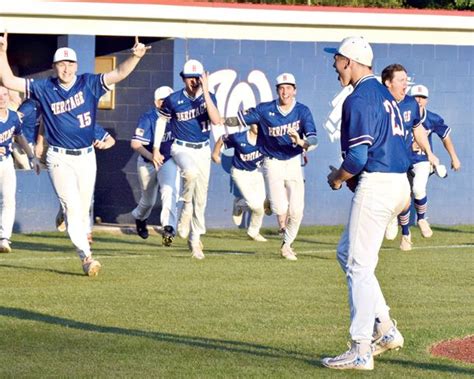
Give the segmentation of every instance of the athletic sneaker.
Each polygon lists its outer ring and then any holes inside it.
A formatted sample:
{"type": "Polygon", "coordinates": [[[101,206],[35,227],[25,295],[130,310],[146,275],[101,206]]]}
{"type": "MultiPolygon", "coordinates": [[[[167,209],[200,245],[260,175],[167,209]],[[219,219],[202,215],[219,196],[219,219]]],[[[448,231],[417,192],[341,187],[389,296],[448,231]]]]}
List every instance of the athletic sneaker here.
{"type": "Polygon", "coordinates": [[[163,228],[162,241],[162,245],[168,247],[170,247],[172,244],[173,240],[175,236],[175,232],[173,227],[169,225],[168,225],[163,228]]]}
{"type": "Polygon", "coordinates": [[[89,276],[89,277],[93,277],[97,276],[101,268],[101,266],[100,262],[94,259],[90,256],[87,256],[82,262],[82,266],[85,274],[89,276]]]}
{"type": "Polygon", "coordinates": [[[260,242],[267,242],[267,239],[262,236],[261,234],[256,234],[258,235],[253,236],[247,233],[249,237],[255,241],[260,242]]]}
{"type": "Polygon", "coordinates": [[[326,367],[333,369],[338,369],[343,370],[347,369],[362,370],[373,370],[374,366],[374,361],[372,351],[372,347],[369,345],[364,346],[354,341],[350,342],[352,343],[348,343],[349,350],[342,354],[333,358],[330,357],[322,359],[322,364],[326,367]]]}
{"type": "Polygon", "coordinates": [[[400,250],[404,251],[408,251],[412,250],[412,247],[411,234],[407,234],[409,235],[402,235],[402,237],[400,245],[400,250]]]}
{"type": "Polygon", "coordinates": [[[398,218],[396,217],[394,217],[390,222],[387,227],[385,233],[385,238],[388,240],[395,240],[396,237],[398,233],[398,218]]]}
{"type": "Polygon", "coordinates": [[[61,208],[56,215],[55,223],[57,230],[61,232],[65,232],[66,230],[66,225],[64,217],[64,213],[63,212],[61,208]]]}
{"type": "Polygon", "coordinates": [[[189,241],[189,245],[191,249],[192,253],[192,258],[199,260],[201,260],[205,258],[204,254],[202,250],[202,244],[200,240],[199,243],[197,243],[191,244],[189,241]]]}
{"type": "Polygon", "coordinates": [[[292,261],[296,261],[297,259],[296,255],[289,244],[285,243],[283,243],[280,250],[281,256],[286,259],[292,261]]]}
{"type": "Polygon", "coordinates": [[[136,219],[136,229],[137,233],[142,239],[146,239],[149,237],[149,233],[147,227],[147,219],[142,220],[136,219]]]}
{"type": "Polygon", "coordinates": [[[243,214],[243,209],[241,205],[240,206],[241,199],[235,198],[234,197],[233,208],[232,217],[233,221],[236,226],[240,226],[242,222],[243,214]]]}
{"type": "Polygon", "coordinates": [[[10,241],[7,239],[1,239],[0,242],[0,253],[11,253],[12,250],[10,246],[10,241]]]}
{"type": "Polygon", "coordinates": [[[380,324],[376,322],[375,326],[374,337],[375,337],[373,342],[375,347],[374,346],[373,357],[381,354],[388,350],[398,350],[403,347],[404,343],[404,338],[396,326],[396,322],[397,321],[393,320],[393,324],[387,332],[383,334],[380,330],[378,330],[380,324]]]}
{"type": "Polygon", "coordinates": [[[421,233],[424,238],[428,238],[432,237],[433,233],[432,229],[431,229],[430,225],[426,219],[421,219],[419,220],[418,221],[418,225],[420,229],[421,233]]]}

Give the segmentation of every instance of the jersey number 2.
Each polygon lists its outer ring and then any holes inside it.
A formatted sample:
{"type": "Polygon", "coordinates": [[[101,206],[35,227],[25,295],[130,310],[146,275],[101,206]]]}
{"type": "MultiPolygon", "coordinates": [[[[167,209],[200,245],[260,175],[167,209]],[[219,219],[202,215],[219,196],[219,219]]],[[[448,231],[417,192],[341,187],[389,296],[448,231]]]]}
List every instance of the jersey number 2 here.
{"type": "Polygon", "coordinates": [[[79,127],[82,128],[87,127],[91,125],[91,117],[90,112],[86,112],[82,114],[79,114],[77,117],[79,121],[79,127]]]}
{"type": "Polygon", "coordinates": [[[383,104],[386,111],[386,112],[390,114],[392,132],[394,136],[397,135],[404,137],[404,133],[402,120],[400,114],[398,107],[396,103],[392,105],[389,100],[385,100],[383,104]],[[398,118],[398,123],[397,121],[398,118]]]}

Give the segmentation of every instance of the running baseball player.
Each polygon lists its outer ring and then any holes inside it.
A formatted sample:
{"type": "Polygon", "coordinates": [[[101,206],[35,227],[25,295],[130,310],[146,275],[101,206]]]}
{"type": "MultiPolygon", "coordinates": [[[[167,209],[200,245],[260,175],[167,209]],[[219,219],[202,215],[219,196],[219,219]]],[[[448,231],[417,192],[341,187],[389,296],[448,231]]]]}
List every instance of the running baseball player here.
{"type": "Polygon", "coordinates": [[[33,151],[30,148],[26,139],[22,134],[22,128],[20,120],[17,113],[8,109],[9,97],[8,89],[4,86],[0,86],[0,205],[0,253],[7,253],[11,252],[10,240],[13,228],[15,216],[16,175],[12,157],[12,146],[14,139],[26,153],[38,174],[39,172],[39,161],[35,159],[33,151]]]}
{"type": "Polygon", "coordinates": [[[0,77],[7,88],[26,93],[27,98],[35,99],[41,104],[46,138],[49,145],[47,153],[47,168],[54,188],[65,212],[67,223],[67,231],[81,261],[84,273],[89,276],[96,276],[101,268],[101,264],[93,258],[87,236],[89,225],[88,218],[96,176],[96,162],[93,144],[98,100],[110,87],[124,79],[130,74],[149,48],[139,42],[137,36],[130,56],[113,70],[104,74],[87,74],[77,75],[78,65],[75,51],[70,48],[58,48],[54,55],[52,68],[56,76],[38,80],[20,78],[12,74],[7,57],[7,32],[0,39],[0,77]]]}
{"type": "Polygon", "coordinates": [[[263,156],[259,150],[259,146],[257,144],[258,126],[253,123],[247,131],[221,136],[216,143],[212,155],[212,160],[216,163],[220,164],[221,160],[220,156],[222,147],[229,148],[234,148],[234,156],[232,161],[231,176],[247,205],[251,211],[250,223],[246,234],[252,239],[258,242],[265,242],[267,241],[260,233],[264,215],[265,187],[264,179],[262,173],[259,168],[263,160],[263,156]]]}
{"type": "Polygon", "coordinates": [[[206,206],[210,169],[211,153],[209,140],[211,124],[218,125],[221,121],[215,96],[209,92],[208,83],[208,73],[204,71],[203,65],[197,60],[191,59],[186,62],[180,74],[185,85],[184,89],[173,93],[165,99],[162,107],[159,111],[160,115],[157,125],[153,151],[153,159],[158,166],[163,164],[163,157],[160,153],[160,145],[166,121],[170,120],[172,134],[174,141],[171,147],[171,156],[181,171],[183,182],[182,196],[183,200],[183,205],[177,229],[181,239],[189,236],[188,243],[193,258],[200,260],[205,258],[200,236],[206,232],[204,215],[206,206]]]}
{"type": "Polygon", "coordinates": [[[339,190],[343,184],[358,174],[359,178],[352,201],[348,223],[342,235],[337,248],[337,258],[347,278],[351,321],[350,332],[352,342],[349,350],[339,356],[322,359],[322,364],[328,368],[341,369],[373,370],[374,365],[373,356],[390,349],[403,347],[403,337],[390,317],[389,311],[375,274],[379,252],[387,225],[404,208],[410,197],[410,187],[406,173],[410,164],[410,158],[406,147],[404,126],[396,101],[386,88],[378,82],[371,69],[373,56],[372,47],[361,37],[346,37],[336,49],[324,49],[334,55],[334,67],[338,75],[338,79],[343,87],[352,85],[355,89],[345,100],[342,108],[341,131],[341,146],[343,162],[339,169],[332,167],[327,182],[333,190],[339,190]]]}
{"type": "Polygon", "coordinates": [[[162,242],[163,246],[171,246],[176,233],[177,215],[177,199],[179,191],[179,181],[178,168],[175,162],[171,157],[171,147],[173,140],[170,123],[167,122],[160,146],[160,154],[162,158],[162,164],[156,167],[153,161],[153,148],[156,124],[159,117],[159,111],[163,105],[164,99],[173,93],[173,89],[167,86],[161,86],[155,90],[154,97],[155,107],[141,116],[130,145],[139,155],[137,162],[137,169],[141,190],[141,197],[137,206],[131,213],[136,221],[137,234],[144,239],[148,238],[147,220],[155,204],[159,187],[162,208],[159,221],[163,227],[162,242]]]}
{"type": "MultiPolygon", "coordinates": [[[[411,157],[412,144],[414,140],[426,154],[427,158],[435,166],[439,165],[439,160],[432,152],[425,130],[420,126],[422,121],[418,104],[412,96],[406,95],[408,84],[408,78],[406,69],[400,64],[391,64],[382,70],[382,82],[396,100],[401,113],[404,125],[407,150],[411,157]]],[[[402,230],[402,236],[400,245],[400,249],[405,251],[411,250],[412,246],[411,235],[409,230],[410,212],[411,201],[409,201],[402,213],[393,219],[387,228],[386,235],[387,239],[392,240],[396,237],[398,230],[398,223],[400,223],[402,230]]],[[[409,174],[411,182],[413,175],[411,169],[409,174]]]]}
{"type": "MultiPolygon", "coordinates": [[[[414,204],[417,215],[417,223],[423,237],[428,238],[432,236],[433,232],[430,225],[425,217],[428,205],[427,193],[426,189],[429,176],[433,172],[433,168],[428,159],[426,154],[414,140],[412,147],[412,154],[413,170],[415,174],[412,183],[412,190],[414,198],[414,204]]],[[[457,155],[452,141],[450,136],[451,128],[445,124],[444,120],[438,115],[430,111],[426,108],[428,102],[429,92],[427,87],[423,85],[414,85],[411,90],[411,96],[413,96],[419,105],[421,112],[424,116],[422,125],[428,136],[429,143],[432,149],[432,137],[434,133],[440,138],[451,159],[451,167],[454,171],[458,171],[461,167],[461,163],[457,155]]]]}
{"type": "MultiPolygon", "coordinates": [[[[22,124],[22,133],[26,139],[30,147],[34,151],[35,146],[39,129],[41,117],[41,109],[39,103],[31,99],[27,99],[22,102],[17,111],[20,117],[22,124]]],[[[31,168],[28,158],[25,152],[20,149],[14,149],[13,152],[16,168],[27,170],[31,168]]]]}
{"type": "Polygon", "coordinates": [[[301,164],[301,155],[304,150],[317,145],[316,129],[311,112],[308,107],[296,101],[296,84],[295,77],[290,73],[283,73],[276,78],[276,87],[278,99],[260,104],[244,113],[240,112],[237,117],[227,118],[225,122],[227,126],[234,126],[255,124],[259,125],[257,144],[260,148],[260,152],[264,155],[263,166],[263,171],[272,211],[277,215],[279,226],[284,233],[280,251],[282,257],[291,261],[297,261],[296,253],[292,248],[292,244],[297,236],[303,216],[304,206],[304,182],[301,164]]]}

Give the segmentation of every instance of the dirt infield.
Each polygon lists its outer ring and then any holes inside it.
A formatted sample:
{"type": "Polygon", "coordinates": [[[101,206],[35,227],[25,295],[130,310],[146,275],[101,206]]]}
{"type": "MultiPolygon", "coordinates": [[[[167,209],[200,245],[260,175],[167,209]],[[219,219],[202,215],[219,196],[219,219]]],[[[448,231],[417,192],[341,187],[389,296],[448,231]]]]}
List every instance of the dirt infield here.
{"type": "Polygon", "coordinates": [[[459,339],[443,341],[432,346],[430,350],[431,354],[436,356],[445,357],[456,360],[468,363],[474,363],[474,335],[459,339]]]}

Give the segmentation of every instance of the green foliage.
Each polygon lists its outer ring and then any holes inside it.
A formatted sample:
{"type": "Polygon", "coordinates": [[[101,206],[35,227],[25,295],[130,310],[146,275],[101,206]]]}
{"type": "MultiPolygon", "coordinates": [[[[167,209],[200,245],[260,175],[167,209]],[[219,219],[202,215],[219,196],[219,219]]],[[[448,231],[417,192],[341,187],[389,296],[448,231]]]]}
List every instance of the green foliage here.
{"type": "MultiPolygon", "coordinates": [[[[0,255],[0,340],[3,348],[0,357],[0,377],[118,377],[155,378],[294,378],[347,377],[358,374],[328,371],[318,363],[323,356],[343,353],[348,331],[347,291],[345,279],[335,258],[335,248],[342,230],[338,227],[308,227],[302,229],[294,246],[299,258],[297,262],[284,261],[278,254],[280,241],[274,229],[262,230],[269,242],[257,243],[247,239],[244,230],[213,230],[204,236],[206,260],[192,261],[184,240],[177,239],[172,248],[163,248],[159,237],[155,235],[144,241],[133,235],[94,234],[94,253],[103,265],[103,272],[96,278],[85,277],[67,235],[57,233],[41,233],[13,236],[13,253],[0,255]]],[[[389,352],[377,358],[374,375],[393,378],[438,377],[469,378],[474,374],[473,366],[430,356],[427,348],[438,340],[474,334],[474,316],[472,309],[473,226],[446,228],[434,227],[434,236],[429,240],[421,238],[413,227],[414,251],[402,252],[397,249],[398,241],[386,242],[381,252],[377,275],[407,344],[398,352],[389,352]]]]}

